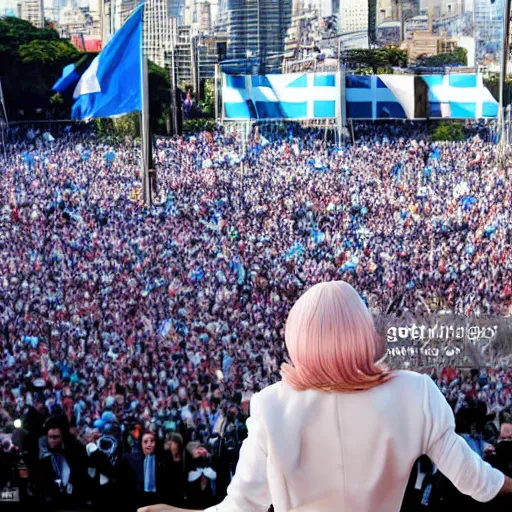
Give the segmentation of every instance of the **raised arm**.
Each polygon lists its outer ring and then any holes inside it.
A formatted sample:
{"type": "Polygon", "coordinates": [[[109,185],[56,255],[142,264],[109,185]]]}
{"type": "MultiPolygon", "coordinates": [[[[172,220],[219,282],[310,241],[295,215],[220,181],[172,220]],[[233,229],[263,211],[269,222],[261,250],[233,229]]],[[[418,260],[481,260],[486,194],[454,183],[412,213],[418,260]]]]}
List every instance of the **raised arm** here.
{"type": "Polygon", "coordinates": [[[439,469],[455,486],[462,493],[470,496],[481,503],[491,501],[499,492],[511,492],[511,485],[503,473],[493,468],[474,452],[469,446],[464,439],[455,433],[455,420],[454,415],[448,403],[434,382],[429,377],[425,375],[424,403],[425,425],[425,437],[426,453],[439,469]]]}

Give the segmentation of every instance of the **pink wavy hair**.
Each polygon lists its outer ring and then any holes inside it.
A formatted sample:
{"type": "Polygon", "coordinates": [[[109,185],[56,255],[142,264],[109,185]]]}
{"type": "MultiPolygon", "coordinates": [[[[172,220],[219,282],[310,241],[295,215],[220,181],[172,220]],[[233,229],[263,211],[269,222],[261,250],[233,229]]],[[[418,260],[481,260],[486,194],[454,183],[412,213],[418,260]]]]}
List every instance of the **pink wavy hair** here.
{"type": "Polygon", "coordinates": [[[378,335],[371,314],[354,288],[344,281],[334,281],[317,284],[304,293],[293,306],[288,317],[285,330],[285,339],[292,365],[284,364],[282,368],[282,376],[284,381],[296,390],[302,391],[312,389],[329,392],[346,392],[366,390],[376,387],[393,378],[391,371],[381,362],[386,350],[385,338],[378,335]]]}

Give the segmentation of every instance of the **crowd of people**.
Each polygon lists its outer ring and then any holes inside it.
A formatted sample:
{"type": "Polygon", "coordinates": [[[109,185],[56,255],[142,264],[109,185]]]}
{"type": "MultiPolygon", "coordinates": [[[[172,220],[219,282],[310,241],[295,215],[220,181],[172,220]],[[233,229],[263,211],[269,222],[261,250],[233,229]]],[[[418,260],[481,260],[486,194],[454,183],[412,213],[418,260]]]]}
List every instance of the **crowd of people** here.
{"type": "MultiPolygon", "coordinates": [[[[508,315],[512,312],[511,173],[497,164],[496,146],[487,141],[484,128],[463,142],[437,144],[429,141],[422,125],[355,126],[356,142],[339,148],[326,140],[321,131],[305,130],[275,134],[256,130],[248,143],[226,130],[184,138],[156,139],[153,157],[156,181],[151,209],[140,205],[139,150],[128,143],[111,143],[90,132],[85,134],[67,130],[54,139],[12,139],[0,159],[0,339],[0,396],[4,428],[20,417],[37,432],[36,441],[29,436],[28,466],[62,471],[48,447],[55,439],[77,449],[71,458],[85,461],[77,466],[86,473],[90,463],[85,446],[119,439],[115,473],[97,470],[91,482],[103,475],[106,483],[139,481],[127,488],[141,492],[130,503],[139,502],[154,486],[140,480],[144,439],[153,437],[152,446],[161,444],[156,466],[180,483],[178,495],[169,498],[190,505],[200,495],[200,506],[220,500],[234,470],[252,394],[280,379],[279,367],[286,358],[282,331],[290,307],[307,287],[322,280],[343,279],[354,286],[374,313],[405,311],[429,316],[443,309],[466,315],[508,315]]],[[[478,377],[474,383],[439,381],[456,408],[468,407],[467,400],[509,407],[512,382],[509,370],[500,368],[478,377]]],[[[81,489],[66,490],[69,480],[49,494],[84,495],[81,489]]],[[[34,489],[49,489],[36,479],[34,489]]]]}

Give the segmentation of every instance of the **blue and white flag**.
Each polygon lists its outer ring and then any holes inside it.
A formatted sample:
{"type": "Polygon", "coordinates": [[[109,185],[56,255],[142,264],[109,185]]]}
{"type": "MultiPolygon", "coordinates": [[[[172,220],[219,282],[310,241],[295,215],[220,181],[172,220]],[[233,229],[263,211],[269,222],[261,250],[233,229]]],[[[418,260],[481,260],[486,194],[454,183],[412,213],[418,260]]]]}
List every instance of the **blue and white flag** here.
{"type": "Polygon", "coordinates": [[[90,66],[80,78],[73,95],[76,100],[72,110],[72,118],[83,120],[106,117],[112,117],[142,110],[142,72],[143,3],[131,15],[103,50],[93,61],[90,66]]]}
{"type": "Polygon", "coordinates": [[[76,63],[69,64],[64,68],[61,76],[54,85],[52,89],[53,91],[65,94],[74,90],[84,72],[88,69],[91,64],[94,57],[89,54],[82,56],[76,63]]]}
{"type": "Polygon", "coordinates": [[[333,118],[337,116],[339,95],[337,85],[337,75],[330,73],[305,74],[300,72],[289,74],[273,74],[257,76],[223,75],[223,87],[222,91],[225,117],[232,119],[317,119],[333,118]]]}

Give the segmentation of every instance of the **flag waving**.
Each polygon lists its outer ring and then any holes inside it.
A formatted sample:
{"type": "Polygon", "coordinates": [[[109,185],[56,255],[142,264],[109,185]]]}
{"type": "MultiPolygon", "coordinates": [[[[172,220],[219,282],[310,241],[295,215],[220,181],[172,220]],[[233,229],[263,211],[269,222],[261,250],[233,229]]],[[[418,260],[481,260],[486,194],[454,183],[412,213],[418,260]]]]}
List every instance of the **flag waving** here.
{"type": "Polygon", "coordinates": [[[69,65],[64,68],[61,76],[52,88],[53,91],[65,94],[72,91],[76,86],[84,72],[88,69],[94,57],[90,55],[84,55],[75,63],[69,65]]]}
{"type": "Polygon", "coordinates": [[[141,80],[142,58],[143,12],[144,5],[142,3],[131,15],[99,55],[94,59],[89,67],[80,78],[73,95],[75,102],[72,109],[72,118],[82,120],[105,117],[112,117],[142,110],[142,84],[141,80]]]}

